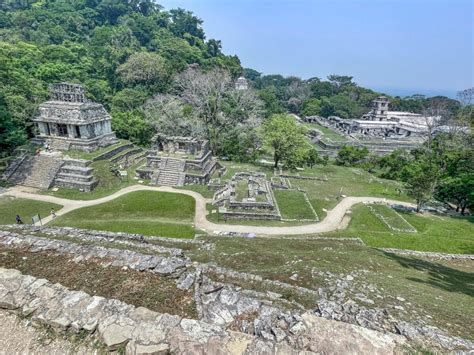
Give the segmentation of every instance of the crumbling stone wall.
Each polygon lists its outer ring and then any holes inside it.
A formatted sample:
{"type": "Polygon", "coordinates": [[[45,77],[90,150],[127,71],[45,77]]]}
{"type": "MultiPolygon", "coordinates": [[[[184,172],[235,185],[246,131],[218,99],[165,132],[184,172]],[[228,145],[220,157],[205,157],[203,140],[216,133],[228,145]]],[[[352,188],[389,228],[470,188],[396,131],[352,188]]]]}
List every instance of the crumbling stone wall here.
{"type": "Polygon", "coordinates": [[[13,311],[23,316],[31,317],[33,323],[47,325],[59,332],[69,331],[93,334],[105,343],[109,350],[125,349],[126,354],[159,354],[163,353],[196,354],[309,354],[314,352],[392,354],[403,343],[402,339],[342,323],[334,325],[329,321],[309,315],[304,315],[293,332],[301,337],[301,341],[293,345],[283,342],[265,340],[248,334],[226,330],[217,325],[167,314],[160,314],[141,307],[136,307],[116,300],[90,295],[81,291],[72,291],[59,284],[53,284],[46,280],[22,274],[16,270],[0,268],[0,309],[13,311]]]}

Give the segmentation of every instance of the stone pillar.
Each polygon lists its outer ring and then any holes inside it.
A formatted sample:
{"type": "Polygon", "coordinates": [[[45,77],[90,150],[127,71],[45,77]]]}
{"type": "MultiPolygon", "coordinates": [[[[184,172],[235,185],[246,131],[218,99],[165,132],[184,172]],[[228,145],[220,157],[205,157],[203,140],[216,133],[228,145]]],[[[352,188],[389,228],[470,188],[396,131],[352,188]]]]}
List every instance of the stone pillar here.
{"type": "Polygon", "coordinates": [[[43,122],[38,122],[37,124],[38,130],[41,136],[42,135],[49,135],[48,129],[47,127],[47,123],[43,122]]]}
{"type": "Polygon", "coordinates": [[[85,139],[89,139],[90,138],[90,134],[88,129],[88,125],[81,125],[80,128],[81,137],[85,139]]]}
{"type": "Polygon", "coordinates": [[[52,136],[58,136],[58,132],[57,125],[56,123],[50,123],[50,132],[52,136]]]}
{"type": "Polygon", "coordinates": [[[70,124],[67,124],[67,129],[68,137],[71,138],[75,138],[74,126],[70,124]]]}

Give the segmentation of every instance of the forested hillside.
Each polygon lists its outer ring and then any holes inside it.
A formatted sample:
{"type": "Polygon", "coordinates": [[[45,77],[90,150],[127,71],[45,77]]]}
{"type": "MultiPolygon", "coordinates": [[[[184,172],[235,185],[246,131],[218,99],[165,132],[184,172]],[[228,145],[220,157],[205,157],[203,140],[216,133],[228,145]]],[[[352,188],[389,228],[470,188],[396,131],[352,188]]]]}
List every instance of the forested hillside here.
{"type": "Polygon", "coordinates": [[[34,114],[38,104],[47,99],[47,85],[54,82],[66,81],[82,83],[86,86],[90,98],[104,104],[111,111],[115,128],[121,136],[145,143],[151,133],[137,108],[155,93],[168,91],[172,76],[186,68],[188,64],[197,63],[204,69],[218,67],[226,69],[235,77],[242,72],[238,57],[222,55],[220,42],[206,37],[201,25],[202,21],[191,13],[182,9],[165,11],[151,0],[118,1],[114,0],[32,0],[23,2],[8,1],[0,3],[0,139],[2,151],[24,143],[32,128],[30,119],[34,114]]]}
{"type": "MultiPolygon", "coordinates": [[[[359,117],[370,109],[370,102],[380,93],[358,86],[350,76],[332,75],[326,79],[314,78],[306,80],[278,75],[264,75],[252,69],[243,69],[238,57],[223,55],[220,40],[206,38],[200,19],[190,12],[182,9],[166,10],[152,0],[38,0],[18,1],[8,0],[0,2],[0,141],[1,155],[7,155],[13,149],[25,143],[33,134],[32,118],[39,104],[48,98],[47,84],[64,81],[84,84],[91,99],[104,104],[112,116],[113,128],[120,138],[129,139],[138,144],[146,145],[156,128],[173,133],[200,135],[210,139],[214,153],[238,159],[252,156],[258,140],[255,129],[266,118],[274,114],[289,112],[305,115],[335,115],[345,118],[359,117]],[[233,90],[233,81],[242,74],[249,80],[252,88],[247,94],[233,90]]],[[[456,115],[460,108],[460,102],[443,97],[428,98],[414,96],[407,98],[391,98],[392,109],[416,112],[442,107],[448,115],[456,115]]]]}

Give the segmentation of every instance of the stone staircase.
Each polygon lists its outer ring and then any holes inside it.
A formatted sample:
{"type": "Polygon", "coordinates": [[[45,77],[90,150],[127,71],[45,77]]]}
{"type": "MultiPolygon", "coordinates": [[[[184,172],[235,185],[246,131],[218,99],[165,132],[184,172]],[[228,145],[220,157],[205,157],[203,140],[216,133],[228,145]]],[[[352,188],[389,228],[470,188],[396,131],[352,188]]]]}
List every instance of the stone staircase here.
{"type": "Polygon", "coordinates": [[[89,167],[89,165],[92,162],[88,160],[74,159],[65,160],[56,177],[55,182],[55,186],[62,187],[78,189],[82,191],[90,192],[98,182],[94,178],[93,172],[93,168],[89,167]]]}
{"type": "Polygon", "coordinates": [[[45,155],[32,156],[28,155],[16,169],[14,173],[8,178],[8,181],[14,184],[21,185],[43,189],[47,189],[51,187],[58,172],[63,164],[62,160],[51,156],[45,155]]]}
{"type": "Polygon", "coordinates": [[[53,150],[66,151],[68,151],[71,143],[66,140],[63,140],[55,139],[53,140],[48,142],[53,150]]]}
{"type": "Polygon", "coordinates": [[[184,186],[185,176],[184,172],[185,166],[185,160],[173,158],[163,157],[160,163],[159,170],[155,172],[152,176],[152,184],[160,185],[165,186],[184,186]]]}

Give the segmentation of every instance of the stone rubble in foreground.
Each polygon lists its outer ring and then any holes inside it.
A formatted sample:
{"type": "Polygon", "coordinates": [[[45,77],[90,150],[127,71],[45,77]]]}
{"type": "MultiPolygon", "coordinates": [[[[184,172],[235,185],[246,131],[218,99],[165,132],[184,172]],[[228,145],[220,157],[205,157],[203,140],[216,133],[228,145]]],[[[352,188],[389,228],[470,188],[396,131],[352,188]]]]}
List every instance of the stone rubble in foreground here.
{"type": "Polygon", "coordinates": [[[59,284],[53,284],[46,280],[22,274],[18,270],[0,268],[0,308],[16,312],[24,317],[31,317],[32,322],[49,326],[59,332],[66,331],[95,333],[111,351],[124,348],[126,353],[135,354],[163,354],[171,352],[185,354],[292,354],[329,353],[359,353],[384,354],[396,352],[404,342],[402,337],[381,333],[341,322],[333,322],[308,313],[302,314],[297,324],[290,330],[296,340],[293,346],[285,342],[271,341],[239,332],[227,330],[217,325],[167,314],[160,314],[141,307],[137,308],[117,300],[93,296],[81,291],[71,291],[59,284]]]}
{"type": "MultiPolygon", "coordinates": [[[[439,329],[422,324],[414,324],[394,319],[386,309],[364,307],[354,302],[344,302],[344,289],[356,275],[348,275],[345,280],[333,280],[341,297],[328,298],[323,289],[312,290],[276,281],[264,280],[259,276],[223,268],[210,264],[193,263],[180,249],[149,244],[143,236],[124,233],[97,232],[70,228],[36,228],[11,226],[0,229],[0,244],[10,248],[26,248],[30,252],[51,252],[69,256],[74,263],[93,259],[105,267],[125,267],[135,270],[154,273],[158,276],[175,278],[178,289],[194,290],[194,297],[200,321],[193,321],[196,327],[201,324],[213,334],[203,343],[198,342],[198,352],[212,352],[215,341],[224,348],[227,341],[240,343],[245,341],[250,352],[260,351],[266,353],[307,351],[326,352],[367,352],[376,353],[381,349],[388,354],[398,350],[402,344],[406,347],[406,339],[424,347],[453,351],[474,349],[474,345],[469,341],[447,335],[439,329]],[[286,289],[315,298],[316,309],[312,311],[304,311],[302,306],[282,299],[277,293],[243,289],[230,283],[216,282],[209,277],[210,272],[226,278],[261,283],[266,286],[286,289]],[[27,232],[38,232],[51,238],[65,237],[78,242],[114,243],[145,248],[160,255],[148,255],[133,251],[94,245],[83,245],[68,241],[35,236],[27,232]],[[291,308],[303,310],[289,312],[284,308],[285,304],[291,308]],[[239,332],[231,332],[224,329],[233,329],[239,332]]],[[[122,328],[136,327],[127,315],[133,306],[115,307],[117,321],[111,324],[112,329],[122,332],[122,328]]],[[[103,337],[98,319],[94,327],[83,328],[90,332],[95,330],[111,349],[118,345],[103,337]]],[[[213,248],[212,243],[197,240],[177,241],[177,243],[194,243],[206,251],[213,248]]],[[[61,329],[77,330],[74,324],[78,322],[72,315],[61,329]]],[[[134,348],[135,338],[130,337],[126,342],[130,352],[141,352],[134,348]]],[[[168,349],[179,352],[187,352],[174,343],[166,342],[168,349]]],[[[196,342],[200,337],[189,339],[181,335],[182,342],[196,342]]],[[[6,297],[0,285],[0,302],[6,297]]],[[[156,331],[174,335],[175,330],[170,333],[158,327],[156,331]]],[[[15,309],[23,310],[24,304],[14,304],[15,309]]],[[[172,320],[180,317],[166,315],[172,320]]],[[[174,326],[180,328],[181,320],[174,326]]],[[[85,307],[80,302],[77,307],[85,307]]],[[[153,346],[163,344],[154,342],[153,346]]],[[[155,236],[156,240],[165,239],[155,236]]]]}

